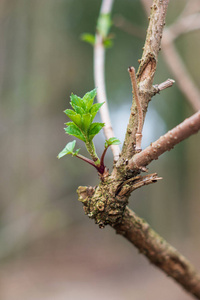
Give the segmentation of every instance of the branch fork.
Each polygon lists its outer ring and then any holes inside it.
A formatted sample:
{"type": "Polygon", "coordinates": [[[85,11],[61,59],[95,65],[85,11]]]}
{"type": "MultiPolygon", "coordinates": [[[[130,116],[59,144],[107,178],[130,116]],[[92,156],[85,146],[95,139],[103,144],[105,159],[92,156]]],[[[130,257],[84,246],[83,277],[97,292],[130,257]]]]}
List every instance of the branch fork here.
{"type": "Polygon", "coordinates": [[[176,145],[185,139],[192,135],[196,133],[200,130],[200,111],[190,117],[186,119],[181,123],[161,137],[141,152],[132,157],[133,158],[129,160],[128,167],[130,170],[134,170],[138,172],[141,167],[146,167],[152,161],[158,159],[159,156],[165,152],[170,150],[176,145]]]}
{"type": "MultiPolygon", "coordinates": [[[[91,218],[102,228],[106,225],[109,225],[133,244],[154,264],[175,280],[191,294],[200,299],[200,276],[193,266],[174,248],[168,244],[165,240],[152,230],[150,226],[127,207],[129,197],[132,191],[144,185],[156,182],[162,178],[155,173],[144,176],[139,175],[151,161],[156,159],[163,153],[171,149],[178,143],[200,130],[200,111],[191,117],[187,119],[142,151],[141,146],[143,124],[149,101],[150,101],[152,96],[160,91],[173,85],[174,81],[169,79],[159,85],[153,86],[153,80],[157,65],[157,60],[160,47],[167,9],[169,0],[153,0],[153,4],[151,8],[151,15],[145,45],[136,80],[135,70],[132,66],[128,69],[131,79],[133,94],[133,103],[131,109],[131,114],[121,155],[115,165],[111,175],[108,174],[105,179],[96,188],[88,187],[79,187],[78,190],[79,201],[83,203],[85,213],[91,218]]],[[[103,65],[100,69],[96,68],[95,76],[99,74],[103,74],[102,70],[104,67],[104,52],[102,52],[102,45],[96,45],[95,54],[95,63],[97,66],[98,54],[103,65]]],[[[102,89],[98,83],[99,90],[105,91],[103,84],[102,89]]],[[[103,7],[107,0],[103,0],[102,9],[103,7]]],[[[116,154],[119,155],[118,149],[116,154]]],[[[110,10],[105,12],[110,13],[110,10]]]]}

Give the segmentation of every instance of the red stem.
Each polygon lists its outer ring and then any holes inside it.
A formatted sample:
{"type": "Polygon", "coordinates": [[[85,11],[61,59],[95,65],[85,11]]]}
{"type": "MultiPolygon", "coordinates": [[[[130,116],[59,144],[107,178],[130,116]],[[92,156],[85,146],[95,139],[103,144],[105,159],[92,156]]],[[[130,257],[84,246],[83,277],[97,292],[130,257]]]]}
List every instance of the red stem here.
{"type": "Polygon", "coordinates": [[[100,160],[100,166],[104,167],[105,169],[104,161],[105,155],[108,148],[109,147],[106,147],[103,152],[100,160]]]}
{"type": "Polygon", "coordinates": [[[102,167],[101,163],[99,166],[95,165],[95,164],[92,160],[87,158],[80,154],[78,154],[74,156],[76,156],[76,157],[88,163],[97,169],[97,171],[101,174],[105,173],[104,172],[105,166],[103,165],[102,167]]]}

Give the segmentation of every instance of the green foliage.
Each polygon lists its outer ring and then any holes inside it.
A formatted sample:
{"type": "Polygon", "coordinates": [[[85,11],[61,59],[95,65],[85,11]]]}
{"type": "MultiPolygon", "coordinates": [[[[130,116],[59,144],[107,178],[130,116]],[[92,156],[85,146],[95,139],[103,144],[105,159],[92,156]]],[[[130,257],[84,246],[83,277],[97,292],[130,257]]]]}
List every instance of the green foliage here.
{"type": "Polygon", "coordinates": [[[91,140],[93,139],[95,135],[97,135],[104,126],[104,123],[95,123],[91,124],[89,131],[90,140],[91,140]]]}
{"type": "Polygon", "coordinates": [[[113,45],[113,39],[112,41],[113,36],[112,38],[110,34],[108,37],[103,40],[103,44],[105,48],[111,48],[113,45]]]}
{"type": "Polygon", "coordinates": [[[74,152],[75,141],[68,143],[63,150],[59,153],[58,158],[60,158],[67,154],[71,154],[86,161],[96,167],[100,166],[100,161],[96,153],[94,144],[92,140],[99,132],[104,126],[104,123],[93,122],[96,115],[103,103],[97,103],[93,104],[96,93],[96,88],[85,94],[82,98],[77,96],[72,93],[70,97],[71,102],[70,103],[72,109],[67,109],[63,112],[72,120],[66,123],[67,126],[64,131],[68,134],[78,138],[84,142],[87,149],[93,160],[93,162],[79,154],[78,155],[79,149],[74,152]]]}
{"type": "Polygon", "coordinates": [[[121,143],[120,140],[115,137],[113,137],[105,141],[105,148],[107,148],[112,145],[119,145],[121,143]]]}
{"type": "Polygon", "coordinates": [[[86,142],[86,140],[83,134],[79,128],[72,122],[67,122],[69,123],[65,123],[69,126],[66,128],[65,127],[65,132],[68,134],[78,138],[84,142],[86,142]]]}
{"type": "MultiPolygon", "coordinates": [[[[112,38],[113,40],[113,37],[109,32],[112,25],[111,15],[109,14],[101,14],[99,17],[97,24],[97,31],[100,35],[102,38],[103,44],[105,48],[109,48],[112,47],[113,43],[112,38]]],[[[81,35],[81,39],[86,42],[92,45],[93,47],[95,44],[95,35],[88,33],[84,33],[81,35]]]]}
{"type": "Polygon", "coordinates": [[[101,159],[97,156],[94,144],[92,140],[100,131],[104,127],[104,123],[94,122],[93,121],[96,115],[103,103],[93,103],[96,95],[96,88],[85,94],[82,98],[77,96],[72,93],[70,97],[71,102],[70,103],[72,109],[67,109],[63,112],[72,120],[66,123],[67,126],[64,131],[68,134],[78,138],[84,142],[87,149],[93,160],[91,160],[79,154],[78,153],[80,149],[74,151],[76,141],[69,142],[62,151],[58,155],[58,159],[66,155],[70,154],[79,158],[90,164],[97,169],[100,174],[103,174],[105,169],[104,162],[104,158],[108,147],[112,145],[117,145],[121,142],[115,137],[109,139],[105,141],[105,148],[102,154],[101,159]]]}
{"type": "Polygon", "coordinates": [[[83,33],[81,36],[81,40],[82,40],[92,45],[93,47],[95,43],[95,35],[88,33],[83,33]]]}
{"type": "Polygon", "coordinates": [[[68,143],[65,147],[58,155],[58,157],[59,159],[64,156],[70,154],[74,156],[76,156],[78,153],[80,149],[78,149],[74,152],[73,153],[74,149],[76,142],[75,140],[73,141],[68,143]]]}
{"type": "Polygon", "coordinates": [[[70,122],[66,123],[67,127],[65,130],[69,135],[72,135],[78,138],[86,143],[91,142],[95,135],[99,133],[99,131],[103,128],[104,124],[105,123],[92,123],[94,118],[99,110],[103,103],[97,103],[93,104],[95,96],[96,96],[96,89],[93,89],[93,90],[87,93],[81,98],[77,96],[72,93],[70,98],[71,102],[70,103],[73,109],[67,109],[64,111],[66,115],[70,118],[72,122],[70,122]]]}

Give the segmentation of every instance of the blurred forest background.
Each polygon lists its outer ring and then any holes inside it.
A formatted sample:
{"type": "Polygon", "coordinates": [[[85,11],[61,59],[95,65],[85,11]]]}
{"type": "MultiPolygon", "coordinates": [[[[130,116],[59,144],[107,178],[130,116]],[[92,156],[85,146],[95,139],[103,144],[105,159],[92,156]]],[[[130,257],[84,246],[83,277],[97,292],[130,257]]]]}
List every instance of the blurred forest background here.
{"type": "MultiPolygon", "coordinates": [[[[72,92],[81,96],[94,87],[93,74],[93,51],[91,46],[81,41],[80,37],[83,32],[94,33],[101,1],[83,0],[0,0],[0,127],[1,149],[0,164],[1,168],[0,197],[0,299],[7,300],[96,299],[191,299],[175,283],[149,264],[147,260],[130,244],[110,228],[100,229],[85,216],[81,205],[77,200],[76,188],[80,185],[98,185],[98,177],[94,168],[75,158],[68,157],[58,160],[57,155],[71,138],[64,133],[64,123],[68,121],[62,110],[69,108],[69,97],[72,92]]],[[[130,207],[138,214],[149,222],[151,226],[200,268],[200,154],[200,135],[197,134],[175,147],[173,151],[165,154],[157,161],[151,164],[150,171],[156,172],[164,178],[155,185],[145,187],[135,192],[130,200],[130,207]]],[[[115,135],[123,141],[132,99],[131,86],[127,70],[128,66],[138,67],[138,59],[141,58],[144,40],[131,36],[113,26],[111,32],[115,35],[114,46],[106,51],[106,71],[107,91],[115,135]]],[[[143,148],[193,113],[191,106],[176,85],[154,97],[149,107],[144,131],[143,148]]],[[[177,39],[175,44],[195,83],[200,87],[200,31],[194,31],[177,39]]],[[[146,31],[148,20],[139,0],[115,0],[112,16],[120,15],[146,31]]],[[[174,0],[170,2],[167,20],[167,26],[176,19],[187,1],[174,0]]],[[[160,53],[155,83],[159,83],[173,77],[160,53]]],[[[96,140],[97,153],[101,153],[104,141],[103,133],[96,140]]],[[[110,151],[106,158],[108,166],[112,167],[112,157],[110,151]]],[[[81,152],[86,155],[84,145],[78,142],[81,152]]]]}

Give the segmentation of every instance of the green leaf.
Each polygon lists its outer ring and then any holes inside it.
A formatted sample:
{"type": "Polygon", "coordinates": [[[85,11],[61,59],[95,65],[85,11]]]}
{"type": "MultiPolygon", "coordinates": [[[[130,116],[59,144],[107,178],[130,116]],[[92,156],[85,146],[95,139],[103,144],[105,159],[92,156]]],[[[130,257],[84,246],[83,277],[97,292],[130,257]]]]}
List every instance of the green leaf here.
{"type": "Polygon", "coordinates": [[[79,106],[73,105],[74,111],[78,114],[83,115],[85,113],[83,108],[82,108],[79,106]]]}
{"type": "Polygon", "coordinates": [[[68,143],[65,148],[70,152],[73,153],[74,148],[76,143],[75,139],[74,141],[68,143]]]}
{"type": "Polygon", "coordinates": [[[115,137],[113,137],[105,141],[105,148],[107,148],[112,145],[119,145],[121,143],[120,140],[115,137]]]}
{"type": "Polygon", "coordinates": [[[76,156],[80,150],[81,149],[77,149],[73,154],[73,156],[76,156]]]}
{"type": "Polygon", "coordinates": [[[95,36],[93,34],[87,33],[83,33],[81,36],[81,40],[82,40],[92,45],[93,47],[95,43],[95,36]]]}
{"type": "Polygon", "coordinates": [[[81,128],[85,133],[86,135],[87,133],[87,132],[92,122],[92,118],[91,114],[87,113],[89,114],[86,114],[82,115],[81,120],[82,121],[81,128]]]}
{"type": "Polygon", "coordinates": [[[62,157],[69,154],[75,155],[74,154],[78,155],[77,154],[78,152],[76,151],[80,151],[78,150],[80,149],[76,150],[75,154],[73,151],[76,143],[75,139],[74,141],[68,143],[63,150],[59,153],[57,157],[60,159],[62,157]]]}
{"type": "Polygon", "coordinates": [[[74,107],[74,110],[78,108],[76,107],[78,107],[84,111],[86,110],[86,105],[85,100],[84,102],[82,98],[77,96],[78,95],[74,95],[73,92],[70,97],[71,101],[70,103],[72,107],[73,109],[74,107]]]}
{"type": "Polygon", "coordinates": [[[83,100],[86,101],[90,101],[92,99],[93,101],[97,93],[96,90],[96,88],[88,92],[83,96],[83,100]]]}
{"type": "Polygon", "coordinates": [[[88,131],[89,142],[90,141],[94,138],[94,136],[98,134],[99,132],[105,125],[104,123],[92,123],[88,131]]]}
{"type": "Polygon", "coordinates": [[[85,103],[86,107],[86,111],[84,112],[88,113],[91,108],[93,104],[94,99],[96,95],[97,94],[96,89],[91,90],[90,92],[88,92],[84,95],[82,99],[85,103]]]}
{"type": "Polygon", "coordinates": [[[67,124],[68,126],[69,127],[65,128],[65,132],[70,135],[72,135],[76,137],[85,142],[86,142],[86,140],[83,134],[79,128],[72,122],[68,122],[67,124]]]}
{"type": "Polygon", "coordinates": [[[82,99],[76,95],[75,95],[72,93],[70,97],[71,101],[70,103],[73,108],[75,107],[73,106],[76,106],[81,107],[81,103],[82,99]]]}
{"type": "Polygon", "coordinates": [[[108,34],[112,24],[111,17],[112,16],[108,13],[109,14],[101,14],[99,17],[97,24],[97,30],[99,33],[103,38],[104,39],[106,38],[108,34]]]}
{"type": "Polygon", "coordinates": [[[77,96],[72,93],[70,97],[71,101],[70,103],[72,107],[75,111],[77,113],[81,115],[85,114],[83,113],[88,113],[91,108],[93,104],[94,99],[96,95],[96,89],[94,89],[89,92],[88,92],[81,98],[77,96]]]}
{"type": "Polygon", "coordinates": [[[70,122],[66,123],[67,127],[65,130],[67,134],[72,135],[80,139],[86,143],[86,142],[91,141],[96,134],[101,130],[104,125],[103,123],[96,123],[92,124],[93,120],[103,103],[97,103],[93,104],[96,93],[97,95],[96,89],[94,89],[88,92],[81,98],[76,95],[72,93],[70,97],[71,101],[70,103],[72,107],[75,110],[69,109],[67,109],[64,111],[66,115],[70,118],[72,122],[70,122]]]}
{"type": "Polygon", "coordinates": [[[107,40],[106,38],[103,42],[104,47],[107,48],[111,48],[113,45],[113,40],[109,38],[107,40]]]}
{"type": "Polygon", "coordinates": [[[100,108],[104,103],[104,102],[100,103],[97,103],[93,104],[90,110],[90,112],[92,116],[92,120],[93,120],[100,108]]]}
{"type": "Polygon", "coordinates": [[[80,129],[81,126],[81,115],[76,113],[76,112],[70,109],[66,109],[64,112],[80,129]]]}

